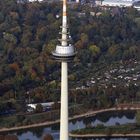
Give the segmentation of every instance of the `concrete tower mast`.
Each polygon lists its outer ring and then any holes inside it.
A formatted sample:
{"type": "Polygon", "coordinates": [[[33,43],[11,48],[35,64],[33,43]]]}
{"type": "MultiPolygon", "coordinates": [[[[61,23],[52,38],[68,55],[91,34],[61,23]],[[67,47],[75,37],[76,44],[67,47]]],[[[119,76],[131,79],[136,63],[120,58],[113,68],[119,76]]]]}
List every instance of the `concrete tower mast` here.
{"type": "Polygon", "coordinates": [[[68,30],[67,19],[67,0],[63,0],[63,8],[62,25],[62,33],[61,31],[62,36],[59,40],[61,43],[61,45],[57,45],[55,51],[52,52],[53,57],[57,60],[61,62],[61,108],[60,125],[60,140],[67,140],[69,139],[68,134],[68,67],[67,62],[72,61],[76,53],[74,47],[72,45],[68,44],[69,36],[68,38],[68,33],[67,28],[68,30]]]}

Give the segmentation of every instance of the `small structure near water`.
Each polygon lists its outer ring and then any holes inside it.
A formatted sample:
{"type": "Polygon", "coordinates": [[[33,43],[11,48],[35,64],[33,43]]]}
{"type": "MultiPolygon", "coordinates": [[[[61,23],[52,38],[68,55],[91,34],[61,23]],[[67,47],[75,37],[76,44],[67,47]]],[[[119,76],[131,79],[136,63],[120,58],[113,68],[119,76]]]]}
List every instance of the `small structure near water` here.
{"type": "Polygon", "coordinates": [[[37,104],[41,104],[43,108],[44,111],[47,111],[51,109],[54,104],[54,102],[48,102],[46,103],[39,103],[31,104],[27,104],[27,112],[33,112],[36,108],[37,104]]]}

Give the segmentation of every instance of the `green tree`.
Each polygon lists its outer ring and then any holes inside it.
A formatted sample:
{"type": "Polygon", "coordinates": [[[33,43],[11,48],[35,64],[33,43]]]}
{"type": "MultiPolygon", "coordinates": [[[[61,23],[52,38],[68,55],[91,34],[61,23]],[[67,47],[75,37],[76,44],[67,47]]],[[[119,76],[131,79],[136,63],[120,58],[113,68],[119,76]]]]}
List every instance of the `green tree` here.
{"type": "Polygon", "coordinates": [[[40,113],[43,112],[43,106],[41,104],[37,104],[36,107],[35,111],[36,113],[40,113]]]}
{"type": "Polygon", "coordinates": [[[17,121],[20,123],[24,122],[22,121],[25,120],[25,116],[23,115],[17,115],[17,121]]]}
{"type": "Polygon", "coordinates": [[[92,58],[91,56],[91,62],[93,63],[94,60],[95,62],[96,58],[97,60],[101,52],[100,48],[95,45],[91,45],[90,44],[89,49],[91,53],[92,58]]]}
{"type": "Polygon", "coordinates": [[[140,125],[140,111],[137,111],[136,116],[136,123],[140,125]]]}
{"type": "Polygon", "coordinates": [[[7,41],[12,42],[10,43],[16,44],[17,42],[17,38],[12,34],[4,32],[3,34],[3,38],[7,41]]]}

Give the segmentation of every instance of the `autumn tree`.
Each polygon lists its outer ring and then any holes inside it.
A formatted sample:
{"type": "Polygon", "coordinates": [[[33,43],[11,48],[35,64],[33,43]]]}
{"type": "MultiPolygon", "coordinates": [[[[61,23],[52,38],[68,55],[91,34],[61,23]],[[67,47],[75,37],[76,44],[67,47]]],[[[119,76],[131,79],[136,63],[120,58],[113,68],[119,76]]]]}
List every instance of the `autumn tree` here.
{"type": "Polygon", "coordinates": [[[53,140],[53,138],[51,134],[46,134],[45,137],[44,135],[42,140],[53,140]]]}

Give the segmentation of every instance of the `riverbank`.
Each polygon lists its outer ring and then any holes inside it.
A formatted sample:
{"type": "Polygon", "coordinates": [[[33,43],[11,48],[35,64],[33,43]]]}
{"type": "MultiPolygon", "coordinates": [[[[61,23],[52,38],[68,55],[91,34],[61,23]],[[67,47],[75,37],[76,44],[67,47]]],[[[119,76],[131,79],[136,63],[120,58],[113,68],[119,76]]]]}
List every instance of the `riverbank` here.
{"type": "MultiPolygon", "coordinates": [[[[129,111],[133,110],[132,111],[136,110],[140,110],[140,107],[136,107],[132,106],[131,107],[127,108],[129,107],[123,107],[125,108],[119,107],[118,107],[103,109],[94,111],[90,111],[86,113],[78,115],[76,115],[72,117],[69,118],[69,121],[85,117],[89,117],[94,116],[100,113],[103,113],[111,111],[124,111],[131,110],[129,111]]],[[[48,126],[56,124],[60,122],[60,120],[55,120],[53,121],[48,121],[41,123],[27,125],[21,126],[10,128],[1,128],[0,130],[1,134],[3,132],[8,132],[12,131],[21,130],[32,128],[46,126],[48,126]]]]}
{"type": "Polygon", "coordinates": [[[129,137],[140,137],[140,134],[114,134],[110,135],[102,134],[86,134],[84,135],[72,134],[70,132],[69,136],[73,138],[98,138],[96,137],[101,138],[107,138],[105,137],[114,138],[121,138],[124,137],[122,138],[129,137]]]}
{"type": "Polygon", "coordinates": [[[92,127],[80,129],[75,130],[70,133],[69,136],[75,138],[90,138],[101,137],[99,138],[103,137],[105,138],[106,137],[116,137],[114,138],[121,137],[140,137],[140,125],[136,124],[123,124],[125,125],[121,125],[109,126],[99,125],[95,127],[92,127]]]}

